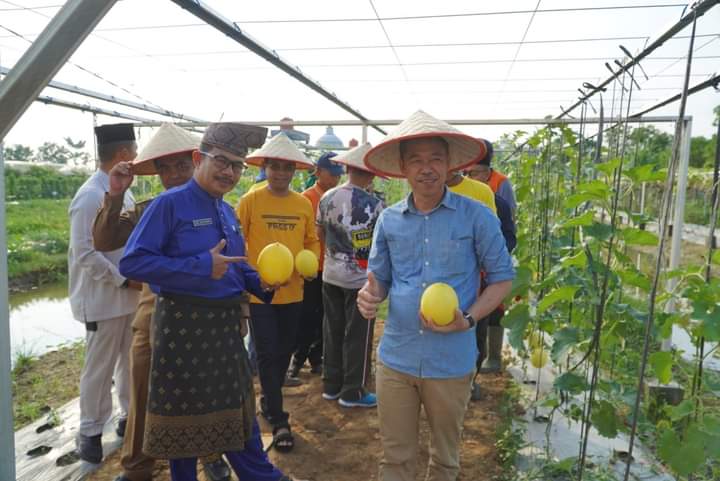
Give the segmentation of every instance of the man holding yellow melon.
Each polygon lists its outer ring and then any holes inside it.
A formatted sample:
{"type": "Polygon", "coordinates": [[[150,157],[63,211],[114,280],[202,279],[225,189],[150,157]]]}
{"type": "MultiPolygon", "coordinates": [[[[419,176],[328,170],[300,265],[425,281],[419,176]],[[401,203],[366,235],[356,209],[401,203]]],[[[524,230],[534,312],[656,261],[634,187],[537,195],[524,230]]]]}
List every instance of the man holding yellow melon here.
{"type": "MultiPolygon", "coordinates": [[[[278,269],[287,268],[301,250],[308,249],[318,258],[320,251],[320,245],[315,228],[315,215],[310,201],[301,195],[290,190],[290,184],[296,169],[311,169],[313,165],[283,132],[277,134],[245,159],[250,164],[265,168],[268,185],[243,195],[239,203],[236,213],[246,239],[248,248],[248,260],[251,266],[258,268],[261,278],[277,275],[276,269],[264,266],[276,264],[278,269]],[[278,256],[266,253],[260,258],[261,251],[273,243],[279,243],[290,251],[290,261],[271,261],[278,256]]],[[[261,404],[261,413],[273,427],[273,445],[278,451],[289,452],[295,445],[289,422],[289,415],[283,408],[282,388],[296,341],[302,309],[303,293],[303,278],[310,281],[315,275],[302,275],[291,267],[289,277],[274,280],[283,285],[276,291],[271,304],[264,304],[256,297],[251,298],[251,332],[257,353],[259,378],[262,389],[261,404]]],[[[282,249],[273,247],[279,254],[282,249]]]]}
{"type": "Polygon", "coordinates": [[[412,192],[407,198],[384,210],[376,224],[368,268],[368,280],[358,294],[358,307],[365,318],[373,319],[381,302],[387,297],[389,301],[388,315],[379,348],[376,382],[380,431],[383,449],[379,475],[379,481],[407,481],[416,479],[420,408],[424,407],[431,431],[430,458],[426,480],[431,481],[455,481],[460,471],[459,446],[477,356],[475,322],[491,313],[510,291],[514,270],[496,216],[485,205],[449,191],[445,185],[448,173],[471,165],[485,154],[485,144],[424,112],[417,111],[364,156],[365,165],[379,174],[408,179],[412,192]],[[442,305],[453,303],[453,296],[433,293],[435,313],[421,307],[421,298],[427,287],[437,283],[445,283],[455,291],[459,303],[446,324],[441,326],[442,305]],[[479,295],[480,270],[485,271],[488,287],[479,295]]]}

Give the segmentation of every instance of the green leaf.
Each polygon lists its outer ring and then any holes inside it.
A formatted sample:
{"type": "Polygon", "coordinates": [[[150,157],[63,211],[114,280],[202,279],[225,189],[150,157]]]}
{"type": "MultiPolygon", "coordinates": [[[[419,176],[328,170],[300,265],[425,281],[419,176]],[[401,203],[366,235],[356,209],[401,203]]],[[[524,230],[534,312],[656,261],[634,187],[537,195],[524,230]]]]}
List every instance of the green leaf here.
{"type": "Polygon", "coordinates": [[[618,168],[620,164],[620,158],[616,158],[604,163],[596,164],[596,168],[600,171],[604,173],[609,177],[613,175],[614,170],[618,168]]]}
{"type": "Polygon", "coordinates": [[[571,267],[575,267],[584,268],[587,264],[587,259],[586,255],[584,251],[579,251],[576,255],[563,257],[560,261],[561,266],[566,268],[571,267]]]}
{"type": "Polygon", "coordinates": [[[706,415],[703,419],[703,422],[700,428],[705,435],[705,440],[704,444],[706,448],[706,454],[708,458],[717,460],[720,459],[720,418],[713,416],[706,415]]]}
{"type": "Polygon", "coordinates": [[[512,347],[519,351],[524,350],[523,340],[526,328],[530,320],[529,308],[526,303],[522,303],[515,306],[502,318],[501,325],[509,330],[508,337],[508,341],[512,347]]]}
{"type": "Polygon", "coordinates": [[[510,297],[522,296],[526,295],[529,288],[532,283],[533,271],[528,267],[524,265],[520,265],[516,270],[516,274],[513,281],[512,288],[510,293],[510,297]]]}
{"type": "Polygon", "coordinates": [[[693,424],[688,429],[684,440],[680,440],[675,432],[669,429],[664,431],[659,438],[657,450],[659,457],[668,464],[674,472],[682,476],[686,476],[696,471],[705,461],[705,451],[703,447],[704,436],[697,426],[693,424]]]}
{"type": "Polygon", "coordinates": [[[627,245],[633,245],[654,246],[658,244],[659,240],[656,234],[633,227],[630,227],[619,230],[619,235],[627,245]]]}
{"type": "Polygon", "coordinates": [[[562,229],[580,226],[587,226],[592,225],[594,218],[594,212],[591,210],[589,210],[584,213],[578,216],[571,218],[560,225],[561,230],[562,229]]]}
{"type": "Polygon", "coordinates": [[[720,250],[716,250],[712,256],[711,259],[712,263],[720,265],[720,250]]]}
{"type": "Polygon", "coordinates": [[[676,406],[672,407],[671,412],[671,420],[675,422],[680,420],[686,417],[694,412],[695,402],[691,399],[686,399],[676,406]]]}
{"type": "Polygon", "coordinates": [[[570,349],[580,342],[579,335],[579,330],[574,327],[565,327],[556,332],[553,337],[553,343],[551,351],[551,355],[553,362],[557,363],[567,352],[570,349]]]}
{"type": "Polygon", "coordinates": [[[652,367],[659,382],[665,384],[669,383],[672,377],[673,358],[672,353],[664,351],[660,351],[651,354],[648,359],[652,367]]]}
{"type": "Polygon", "coordinates": [[[598,222],[594,222],[593,225],[589,226],[583,227],[583,231],[585,234],[595,238],[601,241],[609,239],[609,238],[613,231],[612,227],[610,225],[598,222]]]}
{"type": "Polygon", "coordinates": [[[630,286],[637,287],[646,291],[650,291],[651,282],[647,275],[641,272],[634,268],[629,268],[616,271],[617,274],[624,283],[630,286]]]}
{"type": "Polygon", "coordinates": [[[619,420],[614,406],[609,402],[605,400],[601,400],[593,409],[591,415],[591,422],[601,436],[611,439],[617,437],[619,420]]]}
{"type": "Polygon", "coordinates": [[[578,394],[589,389],[589,386],[585,378],[578,375],[572,372],[565,372],[556,378],[554,382],[554,388],[561,391],[565,391],[574,394],[578,394]]]}
{"type": "Polygon", "coordinates": [[[665,179],[667,174],[667,169],[662,169],[655,171],[653,164],[646,164],[629,169],[625,173],[625,175],[636,183],[660,181],[665,179]]]}
{"type": "Polygon", "coordinates": [[[564,286],[556,289],[547,294],[538,304],[538,313],[540,314],[544,312],[553,305],[558,302],[565,301],[571,301],[580,286],[564,286]]]}

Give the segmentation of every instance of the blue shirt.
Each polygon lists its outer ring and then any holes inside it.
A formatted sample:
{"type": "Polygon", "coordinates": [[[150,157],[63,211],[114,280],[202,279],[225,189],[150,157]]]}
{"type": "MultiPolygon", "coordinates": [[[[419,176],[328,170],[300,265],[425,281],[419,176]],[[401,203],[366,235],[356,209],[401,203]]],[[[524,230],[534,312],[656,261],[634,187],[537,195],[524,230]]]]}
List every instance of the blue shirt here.
{"type": "Polygon", "coordinates": [[[477,298],[480,286],[480,270],[484,271],[490,284],[514,279],[514,271],[497,218],[490,209],[478,202],[446,190],[440,204],[427,214],[419,213],[412,202],[412,195],[382,212],[376,225],[368,267],[389,294],[389,310],[378,352],[379,360],[389,368],[420,378],[457,378],[470,374],[475,367],[477,351],[474,329],[447,334],[424,330],[419,314],[420,297],[426,287],[437,282],[447,283],[454,288],[458,296],[461,310],[466,311],[477,298]]]}
{"type": "Polygon", "coordinates": [[[184,185],[168,190],[156,198],[145,211],[126,244],[125,252],[119,264],[120,271],[125,277],[149,283],[153,292],[176,293],[208,298],[223,298],[236,297],[246,290],[267,302],[272,299],[272,293],[267,293],[262,290],[258,273],[245,262],[232,263],[223,277],[218,280],[211,279],[212,259],[209,251],[222,239],[226,239],[226,245],[221,253],[227,256],[245,256],[245,243],[232,207],[221,199],[210,195],[192,179],[184,185]]]}

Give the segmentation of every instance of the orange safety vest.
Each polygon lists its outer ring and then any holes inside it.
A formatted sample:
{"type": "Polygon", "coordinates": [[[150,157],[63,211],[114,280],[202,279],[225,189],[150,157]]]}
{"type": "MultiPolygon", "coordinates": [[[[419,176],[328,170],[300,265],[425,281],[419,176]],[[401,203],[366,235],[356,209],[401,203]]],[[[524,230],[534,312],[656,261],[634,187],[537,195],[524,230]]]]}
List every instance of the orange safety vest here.
{"type": "Polygon", "coordinates": [[[497,193],[501,184],[508,179],[506,176],[498,172],[493,169],[487,181],[487,183],[494,193],[497,193]]]}

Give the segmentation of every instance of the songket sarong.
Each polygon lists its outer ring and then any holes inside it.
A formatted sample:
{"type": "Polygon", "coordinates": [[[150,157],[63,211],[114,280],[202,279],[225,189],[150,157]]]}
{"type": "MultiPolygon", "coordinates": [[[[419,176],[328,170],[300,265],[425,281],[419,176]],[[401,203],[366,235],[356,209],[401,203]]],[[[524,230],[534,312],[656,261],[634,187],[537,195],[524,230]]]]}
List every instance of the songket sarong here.
{"type": "Polygon", "coordinates": [[[240,331],[242,297],[218,300],[176,295],[162,294],[157,298],[153,320],[153,344],[150,383],[143,450],[149,456],[160,459],[171,459],[202,456],[229,451],[242,451],[251,434],[255,412],[255,399],[249,360],[240,331]]]}

